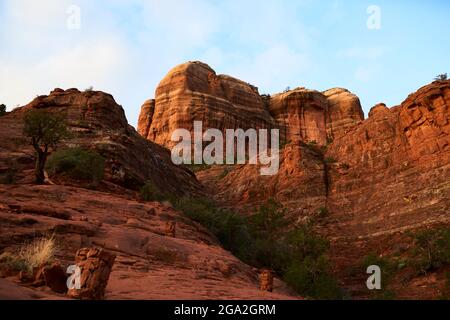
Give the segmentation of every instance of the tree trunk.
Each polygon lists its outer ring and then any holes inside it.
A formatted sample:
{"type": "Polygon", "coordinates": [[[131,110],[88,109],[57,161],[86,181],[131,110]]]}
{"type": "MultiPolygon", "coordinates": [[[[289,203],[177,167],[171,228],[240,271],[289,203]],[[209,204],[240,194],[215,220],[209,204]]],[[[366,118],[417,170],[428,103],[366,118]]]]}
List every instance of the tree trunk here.
{"type": "Polygon", "coordinates": [[[36,156],[35,173],[35,182],[38,184],[43,184],[45,180],[44,169],[47,156],[46,152],[40,150],[36,152],[36,156]]]}

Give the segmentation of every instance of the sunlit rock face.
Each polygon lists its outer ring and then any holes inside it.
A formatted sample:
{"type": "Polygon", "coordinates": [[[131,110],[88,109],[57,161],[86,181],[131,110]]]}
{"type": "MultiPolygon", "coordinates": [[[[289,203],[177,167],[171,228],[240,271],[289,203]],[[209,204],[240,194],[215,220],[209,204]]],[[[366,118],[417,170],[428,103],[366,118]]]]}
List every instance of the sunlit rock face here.
{"type": "Polygon", "coordinates": [[[138,124],[138,132],[147,139],[168,147],[172,147],[171,135],[175,130],[180,128],[192,131],[194,121],[202,121],[204,129],[215,128],[223,131],[227,129],[254,129],[271,128],[280,129],[280,137],[283,142],[295,141],[316,142],[322,145],[327,144],[327,138],[340,136],[364,118],[358,98],[347,90],[343,89],[331,89],[323,93],[318,91],[299,88],[271,96],[265,95],[260,95],[256,87],[248,83],[226,75],[217,75],[215,71],[207,65],[201,62],[188,62],[177,66],[170,71],[159,84],[156,90],[155,99],[147,100],[142,106],[138,124]]]}
{"type": "Polygon", "coordinates": [[[276,126],[266,107],[263,99],[259,94],[257,88],[240,80],[224,75],[218,75],[206,64],[199,62],[188,62],[172,69],[160,83],[156,90],[155,102],[152,108],[152,102],[147,102],[143,105],[138,126],[138,130],[144,137],[161,145],[169,147],[173,146],[171,139],[173,131],[180,128],[193,130],[194,121],[203,121],[203,129],[216,128],[221,130],[241,128],[245,129],[252,128],[256,129],[265,128],[271,128],[276,126]]]}

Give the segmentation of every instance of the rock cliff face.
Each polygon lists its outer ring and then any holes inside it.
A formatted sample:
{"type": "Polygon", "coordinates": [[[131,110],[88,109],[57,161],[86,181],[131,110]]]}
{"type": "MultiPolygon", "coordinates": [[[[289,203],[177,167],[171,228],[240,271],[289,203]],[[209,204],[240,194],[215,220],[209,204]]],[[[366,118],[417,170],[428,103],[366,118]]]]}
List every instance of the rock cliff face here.
{"type": "Polygon", "coordinates": [[[360,102],[358,97],[345,89],[339,88],[335,88],[326,91],[323,93],[327,98],[328,103],[327,124],[327,128],[328,140],[332,140],[341,137],[357,124],[364,120],[364,114],[361,107],[360,102]]]}
{"type": "Polygon", "coordinates": [[[205,129],[209,127],[218,129],[251,128],[267,128],[275,125],[257,89],[247,83],[225,75],[217,75],[208,65],[198,62],[190,62],[178,66],[171,70],[160,83],[156,91],[154,106],[151,100],[146,102],[143,106],[138,125],[138,132],[148,139],[164,146],[172,147],[171,135],[174,130],[180,128],[192,130],[194,121],[202,121],[205,129]]]}
{"type": "MultiPolygon", "coordinates": [[[[117,104],[111,95],[102,92],[55,89],[49,96],[40,96],[27,105],[0,117],[0,178],[12,178],[8,181],[0,180],[0,253],[14,253],[25,243],[30,242],[37,237],[53,235],[57,249],[56,258],[64,268],[75,263],[75,253],[81,248],[100,248],[117,256],[106,287],[105,299],[292,299],[299,298],[277,278],[273,294],[259,290],[258,271],[240,261],[219,245],[218,241],[209,231],[172,208],[169,203],[139,201],[135,191],[149,179],[162,191],[182,195],[197,195],[202,192],[200,185],[192,172],[182,167],[173,165],[168,150],[141,137],[127,122],[122,107],[117,104]],[[66,185],[65,181],[58,181],[58,185],[33,185],[33,152],[22,132],[24,113],[33,108],[41,108],[64,116],[73,135],[59,147],[76,146],[98,151],[106,159],[105,178],[96,190],[90,190],[76,184],[66,185]],[[176,224],[176,234],[167,235],[167,224],[176,224]]],[[[61,299],[69,297],[48,290],[25,288],[17,283],[17,277],[9,272],[1,260],[0,265],[0,299],[61,299]]],[[[150,114],[152,106],[151,100],[147,105],[150,114]]]]}
{"type": "Polygon", "coordinates": [[[450,221],[450,109],[450,81],[434,83],[420,89],[405,100],[400,106],[389,109],[383,103],[372,108],[369,118],[330,145],[326,156],[332,157],[337,161],[330,169],[329,205],[341,222],[334,227],[342,232],[343,228],[348,229],[344,234],[362,237],[391,233],[404,229],[450,221]]]}
{"type": "Polygon", "coordinates": [[[280,151],[280,167],[277,174],[272,176],[260,176],[259,166],[255,165],[218,166],[197,173],[197,177],[210,192],[222,206],[230,207],[245,214],[253,213],[261,204],[266,202],[268,198],[273,198],[280,202],[288,209],[288,213],[296,217],[300,221],[315,214],[318,209],[325,206],[327,189],[325,184],[326,176],[325,164],[320,153],[307,145],[292,142],[280,151]]]}
{"type": "MultiPolygon", "coordinates": [[[[173,68],[157,87],[155,99],[144,102],[139,120],[138,134],[126,121],[123,110],[110,95],[100,92],[56,89],[50,95],[38,97],[28,105],[0,117],[0,181],[11,185],[0,185],[0,249],[12,249],[40,234],[54,234],[62,246],[58,258],[65,263],[73,262],[74,252],[83,247],[100,247],[115,253],[117,257],[106,292],[106,298],[119,299],[140,298],[144,299],[265,298],[295,298],[282,282],[276,280],[273,294],[258,291],[256,272],[223,249],[208,231],[176,211],[168,204],[138,202],[135,191],[150,179],[161,189],[179,195],[208,195],[220,204],[243,214],[250,214],[269,198],[276,198],[299,223],[309,220],[325,209],[326,214],[314,227],[331,241],[331,259],[341,284],[359,298],[366,279],[354,279],[349,272],[369,253],[384,254],[411,248],[408,232],[450,225],[450,80],[433,82],[407,97],[401,105],[390,108],[381,103],[373,107],[365,120],[358,97],[345,89],[337,88],[322,92],[300,88],[271,96],[261,96],[256,87],[228,76],[218,75],[208,66],[199,62],[191,62],[173,68]],[[279,128],[281,133],[280,168],[275,176],[261,176],[258,165],[211,166],[195,174],[186,168],[172,164],[168,147],[172,147],[171,134],[177,128],[192,130],[194,120],[201,120],[204,126],[218,129],[279,128]],[[41,108],[64,115],[73,136],[60,147],[77,146],[95,150],[106,158],[105,178],[97,192],[71,185],[30,186],[33,168],[32,150],[22,133],[23,117],[26,111],[34,108],[41,108]],[[167,226],[176,226],[176,232],[167,233],[167,226]]],[[[445,280],[440,276],[439,280],[426,278],[398,284],[399,298],[436,298],[439,293],[435,282],[445,280]]],[[[13,288],[16,295],[31,296],[32,292],[19,290],[8,282],[0,281],[0,288],[13,288]]]]}
{"type": "Polygon", "coordinates": [[[286,141],[315,141],[320,144],[326,144],[327,139],[326,128],[326,115],[328,107],[328,103],[326,97],[318,91],[308,90],[304,88],[296,88],[298,89],[275,95],[270,100],[270,111],[283,131],[286,141]]]}
{"type": "Polygon", "coordinates": [[[204,128],[216,128],[221,130],[241,128],[245,130],[249,128],[279,128],[281,141],[314,141],[323,145],[327,143],[327,130],[330,137],[339,136],[363,119],[363,114],[358,98],[347,90],[341,89],[332,89],[323,93],[303,88],[299,88],[272,96],[260,96],[257,88],[240,80],[224,75],[218,75],[206,64],[199,62],[189,62],[173,68],[160,83],[156,91],[156,99],[146,101],[142,107],[138,125],[138,132],[148,139],[162,145],[169,147],[173,146],[171,135],[174,130],[180,128],[192,130],[194,120],[202,121],[204,128]]]}

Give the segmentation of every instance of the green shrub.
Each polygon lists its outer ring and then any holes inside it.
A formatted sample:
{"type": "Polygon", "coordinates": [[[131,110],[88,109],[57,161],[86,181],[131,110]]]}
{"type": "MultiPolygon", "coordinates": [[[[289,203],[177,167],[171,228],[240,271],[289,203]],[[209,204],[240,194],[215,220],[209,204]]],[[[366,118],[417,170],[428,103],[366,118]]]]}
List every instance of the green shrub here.
{"type": "Polygon", "coordinates": [[[221,180],[225,178],[232,170],[232,168],[228,167],[226,167],[218,177],[218,180],[221,180]]]}
{"type": "Polygon", "coordinates": [[[450,228],[443,228],[445,229],[430,230],[422,231],[414,235],[414,247],[412,253],[411,263],[418,273],[425,274],[429,271],[431,271],[446,265],[450,265],[450,228]]]}
{"type": "Polygon", "coordinates": [[[305,224],[296,228],[288,233],[287,240],[291,247],[296,260],[303,260],[309,257],[316,259],[318,259],[325,254],[329,247],[329,242],[325,239],[315,233],[310,225],[305,224]]]}
{"type": "Polygon", "coordinates": [[[30,143],[33,147],[35,152],[35,182],[39,184],[44,183],[45,179],[44,170],[46,166],[46,162],[51,149],[55,150],[57,146],[61,141],[70,137],[70,132],[68,131],[66,122],[63,116],[59,114],[56,114],[44,109],[32,109],[27,111],[23,119],[24,123],[23,132],[25,136],[29,138],[30,143]]]}
{"type": "Polygon", "coordinates": [[[300,226],[288,233],[287,242],[290,248],[291,255],[288,267],[284,275],[284,280],[298,292],[304,295],[319,299],[338,299],[342,298],[342,294],[337,283],[331,275],[329,271],[329,263],[326,254],[329,247],[329,242],[315,233],[310,224],[305,224],[300,226]]]}
{"type": "Polygon", "coordinates": [[[445,73],[437,75],[434,79],[436,81],[444,81],[448,79],[447,73],[445,73]]]}
{"type": "Polygon", "coordinates": [[[153,184],[149,183],[141,190],[141,194],[148,194],[147,199],[158,200],[170,200],[175,208],[183,212],[186,216],[199,223],[211,231],[218,239],[224,248],[230,251],[237,257],[248,264],[260,268],[271,268],[300,294],[322,299],[336,299],[342,297],[337,284],[328,271],[328,261],[325,254],[328,248],[328,242],[313,232],[311,225],[303,225],[290,232],[285,232],[290,222],[286,215],[285,210],[275,201],[271,199],[259,207],[255,214],[249,217],[244,217],[231,211],[218,209],[210,199],[186,197],[177,198],[169,194],[162,194],[153,184]]]}
{"type": "Polygon", "coordinates": [[[52,175],[60,175],[68,177],[75,180],[91,182],[95,186],[103,179],[105,162],[104,158],[95,152],[81,149],[82,148],[72,148],[55,152],[49,158],[46,165],[46,170],[52,175]]]}
{"type": "Polygon", "coordinates": [[[329,216],[329,212],[328,208],[325,207],[321,207],[318,211],[318,218],[321,219],[325,218],[329,216]]]}
{"type": "Polygon", "coordinates": [[[326,157],[324,160],[325,163],[330,164],[336,163],[337,161],[336,159],[330,156],[331,157],[326,157]]]}
{"type": "Polygon", "coordinates": [[[18,272],[23,271],[32,272],[34,268],[49,264],[54,260],[55,254],[58,248],[56,246],[54,237],[43,237],[34,239],[32,242],[23,244],[15,253],[9,253],[5,252],[0,255],[0,268],[18,272]]]}
{"type": "Polygon", "coordinates": [[[391,260],[385,257],[381,257],[376,254],[372,253],[363,258],[361,265],[364,272],[365,272],[368,266],[374,265],[379,266],[381,271],[381,278],[384,284],[383,288],[389,282],[397,270],[398,264],[391,260]]]}
{"type": "Polygon", "coordinates": [[[0,175],[0,184],[8,184],[6,185],[14,184],[16,181],[17,169],[15,168],[8,168],[4,174],[0,175]]]}
{"type": "Polygon", "coordinates": [[[25,261],[21,259],[19,259],[17,255],[12,253],[4,252],[0,255],[0,269],[14,272],[27,271],[28,271],[28,267],[25,261]]]}
{"type": "Polygon", "coordinates": [[[329,266],[327,258],[323,255],[322,255],[317,258],[309,257],[299,261],[293,261],[284,276],[284,280],[293,288],[298,292],[304,295],[319,299],[341,299],[342,294],[335,280],[328,272],[329,266]]]}
{"type": "Polygon", "coordinates": [[[439,298],[442,300],[450,300],[450,271],[445,273],[445,281],[441,296],[439,298]]]}
{"type": "Polygon", "coordinates": [[[2,104],[0,104],[0,117],[6,114],[6,105],[2,104]]]}
{"type": "Polygon", "coordinates": [[[256,238],[267,239],[271,241],[276,239],[281,233],[284,227],[286,227],[289,223],[286,217],[285,212],[277,202],[273,199],[269,199],[266,203],[260,206],[255,214],[249,218],[249,222],[252,228],[252,232],[256,238]]]}
{"type": "Polygon", "coordinates": [[[152,181],[147,181],[147,183],[141,188],[140,193],[142,200],[147,201],[161,201],[170,200],[171,196],[168,194],[163,193],[152,181]]]}

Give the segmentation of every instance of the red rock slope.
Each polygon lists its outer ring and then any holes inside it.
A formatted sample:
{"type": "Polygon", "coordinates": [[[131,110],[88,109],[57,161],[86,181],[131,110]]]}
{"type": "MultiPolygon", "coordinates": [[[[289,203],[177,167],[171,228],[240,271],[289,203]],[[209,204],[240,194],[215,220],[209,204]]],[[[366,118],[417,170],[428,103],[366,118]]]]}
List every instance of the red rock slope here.
{"type": "MultiPolygon", "coordinates": [[[[157,202],[151,203],[142,203],[122,196],[72,187],[17,185],[10,186],[0,185],[0,250],[12,251],[23,243],[39,236],[55,234],[56,243],[58,248],[57,257],[65,267],[74,263],[74,255],[79,248],[92,246],[101,247],[115,253],[117,256],[106,291],[106,299],[296,299],[281,281],[276,280],[274,293],[260,292],[257,272],[237,259],[228,252],[222,249],[212,235],[206,230],[171,208],[157,202]],[[167,221],[177,222],[176,238],[165,236],[165,225],[167,221]]],[[[46,289],[23,289],[17,284],[16,277],[0,281],[0,289],[7,288],[11,294],[0,291],[0,298],[27,299],[56,299],[64,298],[46,289]]]]}
{"type": "MultiPolygon", "coordinates": [[[[55,235],[58,250],[57,257],[64,267],[74,263],[75,252],[82,247],[101,247],[118,254],[111,274],[106,293],[106,299],[296,299],[281,281],[276,281],[274,294],[259,291],[258,272],[240,261],[223,249],[209,232],[169,206],[158,203],[144,203],[136,200],[135,190],[150,179],[164,191],[169,191],[175,194],[195,195],[201,192],[199,183],[190,171],[172,164],[168,150],[142,138],[127,124],[122,107],[116,104],[111,95],[100,92],[57,89],[47,96],[39,96],[28,105],[0,118],[0,176],[12,178],[12,184],[0,186],[0,252],[11,252],[38,236],[55,235]],[[73,186],[55,185],[37,186],[30,184],[33,178],[32,151],[22,133],[24,112],[32,108],[43,108],[65,116],[73,136],[60,147],[79,146],[96,150],[106,158],[105,179],[96,191],[73,186]],[[166,222],[176,222],[176,238],[165,236],[166,222]]],[[[54,299],[65,298],[45,289],[21,288],[14,277],[0,280],[0,298],[54,299]]]]}

